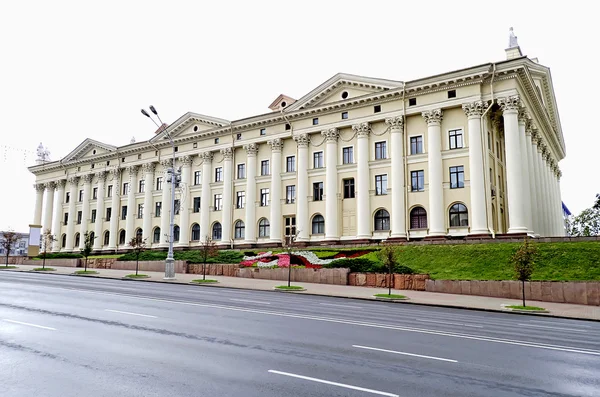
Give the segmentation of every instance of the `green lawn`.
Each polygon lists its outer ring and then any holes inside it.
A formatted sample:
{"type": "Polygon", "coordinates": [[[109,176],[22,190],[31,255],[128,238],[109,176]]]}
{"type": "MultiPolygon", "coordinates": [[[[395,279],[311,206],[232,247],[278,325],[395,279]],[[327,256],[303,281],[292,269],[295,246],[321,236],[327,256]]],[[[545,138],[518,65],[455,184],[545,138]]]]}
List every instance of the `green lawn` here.
{"type": "Polygon", "coordinates": [[[540,307],[530,306],[510,305],[512,306],[506,306],[507,308],[520,310],[533,311],[545,311],[546,309],[540,307]]]}
{"type": "Polygon", "coordinates": [[[45,268],[39,267],[41,268],[35,268],[32,270],[37,271],[55,271],[55,269],[53,268],[47,267],[43,267],[45,268]]]}
{"type": "Polygon", "coordinates": [[[119,258],[124,254],[111,254],[109,255],[97,255],[89,256],[88,259],[114,259],[119,258]]]}
{"type": "Polygon", "coordinates": [[[127,278],[136,279],[149,278],[150,276],[143,274],[131,274],[124,276],[127,278]]]}
{"type": "Polygon", "coordinates": [[[212,279],[196,279],[191,281],[194,283],[205,284],[215,283],[218,283],[218,280],[212,279]]]}
{"type": "Polygon", "coordinates": [[[98,272],[97,271],[89,270],[79,270],[81,271],[76,271],[75,274],[80,275],[85,275],[98,274],[98,272]]]}
{"type": "Polygon", "coordinates": [[[284,285],[282,286],[278,286],[274,287],[277,289],[284,290],[303,290],[304,288],[300,286],[290,286],[284,285]]]}
{"type": "Polygon", "coordinates": [[[394,294],[375,294],[374,296],[376,297],[394,299],[406,299],[406,296],[402,295],[394,294]]]}

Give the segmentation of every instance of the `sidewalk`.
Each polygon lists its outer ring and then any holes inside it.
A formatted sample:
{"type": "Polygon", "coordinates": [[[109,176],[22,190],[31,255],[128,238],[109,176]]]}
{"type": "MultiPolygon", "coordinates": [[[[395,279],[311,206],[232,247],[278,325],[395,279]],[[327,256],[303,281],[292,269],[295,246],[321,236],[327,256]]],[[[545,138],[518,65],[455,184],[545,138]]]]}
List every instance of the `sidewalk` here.
{"type": "MultiPolygon", "coordinates": [[[[502,305],[519,305],[523,303],[517,300],[479,296],[435,293],[422,291],[402,290],[401,294],[411,299],[401,304],[418,304],[447,307],[452,307],[493,311],[503,311],[502,305]]],[[[295,293],[374,300],[373,294],[383,293],[387,294],[388,290],[383,288],[377,288],[307,283],[300,283],[307,291],[295,293]]],[[[527,301],[528,305],[544,307],[550,314],[534,314],[538,316],[575,318],[600,321],[600,307],[594,306],[547,302],[527,301]]],[[[279,281],[218,276],[207,276],[207,278],[215,279],[220,282],[204,288],[217,288],[222,287],[257,290],[273,291],[273,287],[287,283],[279,281]]],[[[144,282],[160,282],[174,284],[186,284],[195,279],[202,278],[202,275],[194,274],[176,274],[176,280],[163,280],[164,272],[145,272],[151,278],[134,280],[144,282]]],[[[120,279],[132,272],[128,270],[98,269],[89,269],[99,271],[97,275],[80,277],[95,277],[120,279]]],[[[47,273],[69,275],[83,268],[61,267],[53,267],[57,270],[47,273]]],[[[20,265],[17,269],[7,270],[5,271],[27,272],[38,266],[20,265]]]]}

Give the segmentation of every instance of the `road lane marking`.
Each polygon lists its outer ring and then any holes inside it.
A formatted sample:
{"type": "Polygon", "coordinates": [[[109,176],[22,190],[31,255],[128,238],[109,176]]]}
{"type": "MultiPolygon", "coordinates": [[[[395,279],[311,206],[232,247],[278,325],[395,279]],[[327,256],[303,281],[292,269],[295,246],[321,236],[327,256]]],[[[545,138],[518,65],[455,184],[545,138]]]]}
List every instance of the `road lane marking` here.
{"type": "Polygon", "coordinates": [[[243,299],[229,298],[229,300],[234,301],[242,302],[246,303],[250,303],[265,304],[269,305],[272,303],[268,302],[260,301],[249,300],[243,299]]]}
{"type": "Polygon", "coordinates": [[[378,348],[364,346],[358,345],[351,345],[356,348],[378,351],[390,353],[409,356],[430,359],[448,362],[456,363],[459,361],[455,360],[449,359],[431,356],[422,355],[404,352],[402,352],[390,350],[378,348]]]}
{"type": "Polygon", "coordinates": [[[461,323],[455,323],[451,322],[439,321],[425,319],[415,318],[415,320],[425,322],[436,323],[440,324],[455,325],[468,327],[483,328],[483,326],[477,325],[472,325],[461,323]]]}
{"type": "Polygon", "coordinates": [[[356,306],[346,305],[336,304],[322,303],[318,303],[321,305],[331,306],[335,307],[350,308],[361,309],[364,307],[360,306],[356,306]]]}
{"type": "Polygon", "coordinates": [[[291,373],[284,372],[273,370],[268,370],[269,373],[281,375],[300,379],[331,385],[354,390],[361,391],[368,393],[384,396],[393,397],[399,397],[399,395],[375,390],[356,386],[340,383],[325,380],[291,373]]]}
{"type": "MultiPolygon", "coordinates": [[[[588,325],[578,324],[569,324],[557,323],[560,325],[565,325],[575,327],[592,328],[592,327],[588,325]]],[[[528,321],[530,322],[546,324],[553,324],[552,322],[548,321],[530,320],[528,321]]]]}
{"type": "Polygon", "coordinates": [[[3,319],[4,321],[17,324],[29,326],[42,329],[57,331],[56,330],[55,328],[38,325],[30,323],[22,322],[14,320],[7,319],[3,319]]]}
{"type": "Polygon", "coordinates": [[[132,315],[137,316],[153,318],[158,318],[155,316],[149,315],[136,313],[130,312],[121,311],[108,309],[105,309],[105,311],[110,312],[122,314],[132,315]]]}
{"type": "Polygon", "coordinates": [[[589,331],[585,330],[570,328],[565,328],[561,327],[547,326],[538,325],[530,324],[518,323],[517,325],[521,326],[530,327],[559,330],[570,331],[587,333],[589,331]]]}

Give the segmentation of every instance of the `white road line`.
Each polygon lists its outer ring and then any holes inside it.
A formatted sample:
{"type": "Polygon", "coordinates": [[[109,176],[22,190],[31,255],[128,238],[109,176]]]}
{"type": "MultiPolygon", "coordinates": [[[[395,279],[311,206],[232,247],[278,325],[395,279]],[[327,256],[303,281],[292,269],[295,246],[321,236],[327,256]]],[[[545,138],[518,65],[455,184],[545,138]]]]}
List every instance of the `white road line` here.
{"type": "Polygon", "coordinates": [[[122,314],[132,315],[137,316],[153,318],[158,318],[155,316],[149,315],[136,313],[130,312],[121,311],[108,309],[105,309],[105,311],[110,312],[122,314]]]}
{"type": "MultiPolygon", "coordinates": [[[[588,325],[578,324],[565,324],[559,323],[560,325],[564,325],[576,327],[591,328],[593,328],[592,327],[588,325]]],[[[548,324],[551,322],[547,321],[531,320],[528,321],[530,322],[546,324],[548,324]]]]}
{"type": "Polygon", "coordinates": [[[300,379],[331,385],[364,392],[379,395],[391,397],[399,397],[399,395],[360,387],[325,380],[311,377],[284,372],[273,370],[268,370],[269,373],[281,375],[300,379]]]}
{"type": "Polygon", "coordinates": [[[473,325],[461,323],[455,323],[451,322],[439,321],[425,319],[415,318],[415,320],[425,322],[436,323],[440,324],[455,325],[468,327],[483,328],[483,326],[477,325],[473,325]]]}
{"type": "Polygon", "coordinates": [[[42,329],[57,331],[56,330],[55,328],[38,325],[14,320],[7,319],[3,319],[3,321],[4,321],[17,324],[29,326],[42,329]]]}
{"type": "Polygon", "coordinates": [[[589,331],[585,330],[570,328],[556,327],[550,326],[546,326],[530,324],[519,323],[516,325],[527,327],[533,327],[538,328],[551,329],[568,331],[581,332],[586,333],[589,331]]]}
{"type": "Polygon", "coordinates": [[[331,306],[335,307],[350,308],[361,309],[364,307],[360,306],[356,306],[346,305],[336,304],[322,303],[318,303],[321,305],[331,306]]]}
{"type": "Polygon", "coordinates": [[[258,301],[251,300],[241,299],[230,298],[229,300],[234,301],[242,302],[246,303],[250,303],[265,304],[269,305],[271,304],[270,302],[258,301]]]}
{"type": "Polygon", "coordinates": [[[356,348],[357,348],[377,351],[396,354],[409,356],[423,358],[436,360],[441,361],[456,363],[459,362],[456,360],[448,359],[437,357],[422,355],[396,351],[365,346],[357,345],[351,345],[356,348]]]}

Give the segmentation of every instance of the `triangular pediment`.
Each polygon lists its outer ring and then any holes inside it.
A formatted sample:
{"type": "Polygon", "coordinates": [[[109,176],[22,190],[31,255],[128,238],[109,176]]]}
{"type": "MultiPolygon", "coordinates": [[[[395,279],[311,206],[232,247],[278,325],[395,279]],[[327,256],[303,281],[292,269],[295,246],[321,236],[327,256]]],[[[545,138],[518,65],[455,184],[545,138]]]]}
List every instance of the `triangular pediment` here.
{"type": "Polygon", "coordinates": [[[163,140],[167,138],[167,134],[171,134],[171,138],[182,137],[188,135],[198,134],[230,125],[230,121],[210,116],[189,112],[167,127],[166,131],[160,132],[151,139],[150,140],[151,143],[155,143],[163,140]]]}
{"type": "Polygon", "coordinates": [[[89,157],[90,158],[104,154],[112,152],[117,150],[116,146],[106,144],[89,138],[85,140],[72,151],[64,157],[63,161],[70,161],[81,160],[89,157]]]}
{"type": "Polygon", "coordinates": [[[293,104],[296,100],[286,95],[282,94],[281,94],[269,105],[269,109],[273,111],[278,111],[287,107],[293,104]]]}
{"type": "Polygon", "coordinates": [[[390,80],[372,78],[348,74],[340,73],[332,77],[287,108],[288,111],[310,108],[326,104],[345,101],[358,97],[372,94],[402,87],[402,82],[390,80]]]}
{"type": "Polygon", "coordinates": [[[551,74],[548,68],[532,62],[529,65],[529,70],[535,90],[547,112],[553,127],[556,128],[560,140],[564,145],[564,140],[558,110],[551,74]]]}

